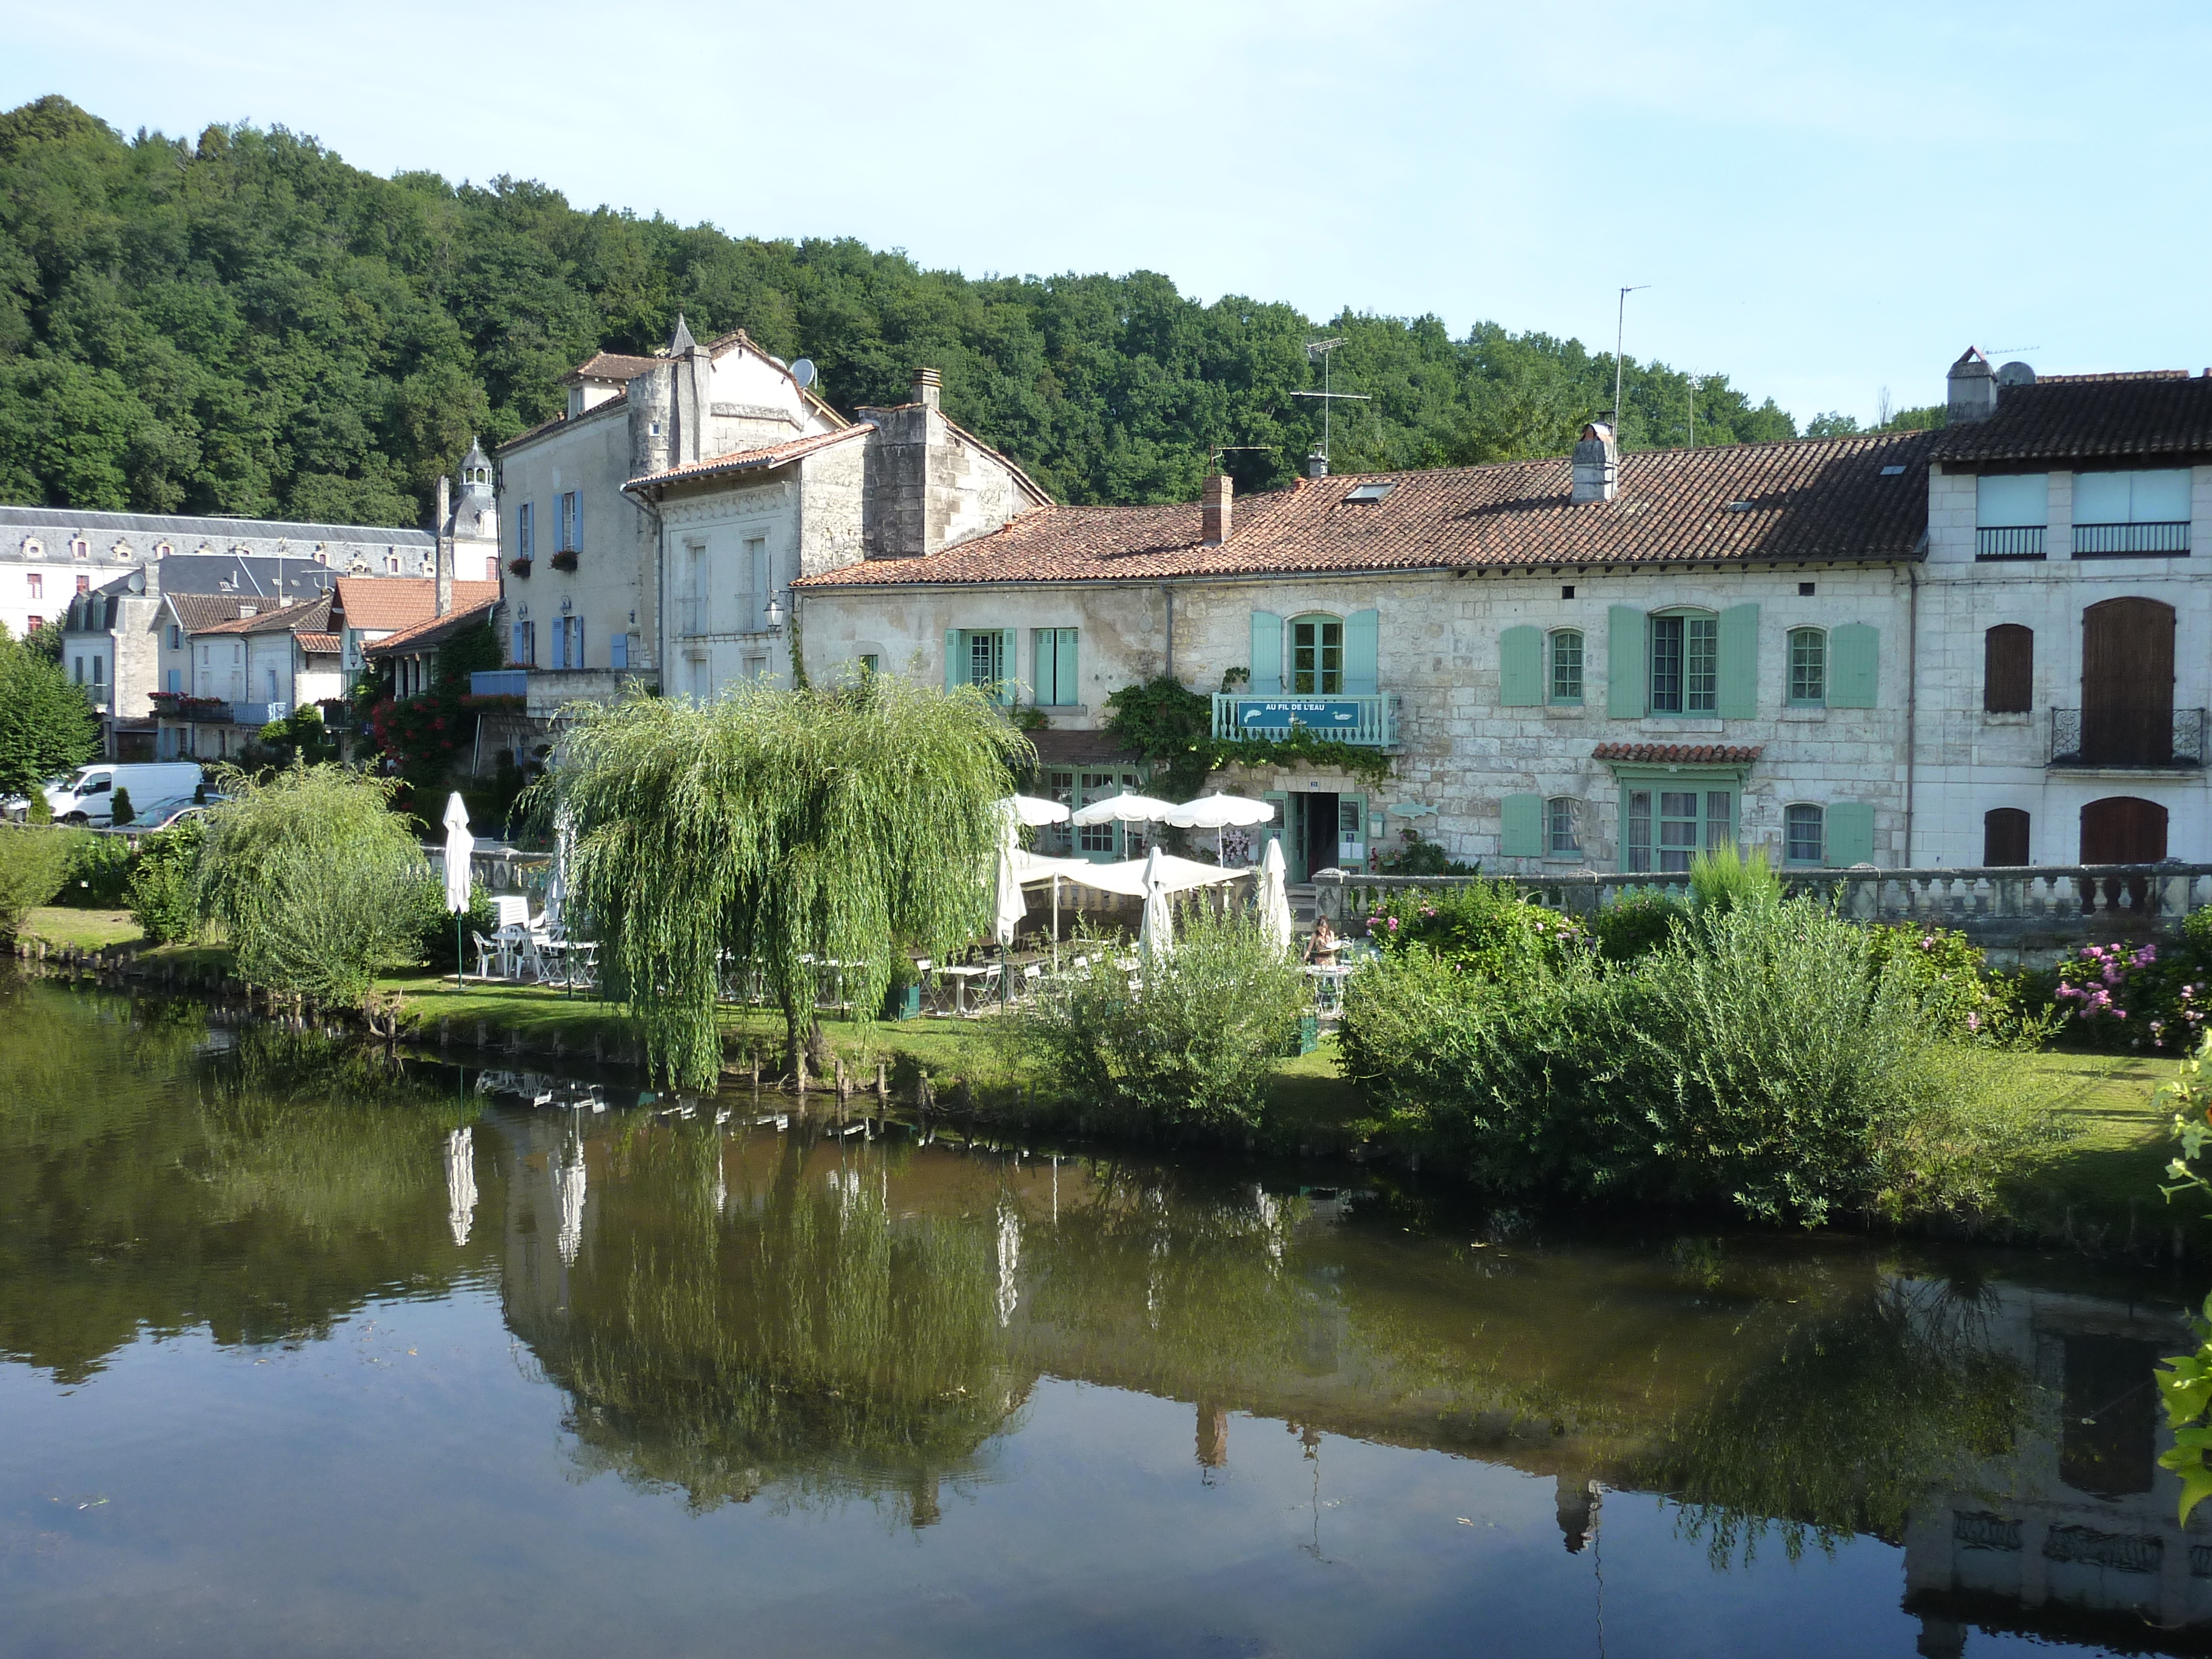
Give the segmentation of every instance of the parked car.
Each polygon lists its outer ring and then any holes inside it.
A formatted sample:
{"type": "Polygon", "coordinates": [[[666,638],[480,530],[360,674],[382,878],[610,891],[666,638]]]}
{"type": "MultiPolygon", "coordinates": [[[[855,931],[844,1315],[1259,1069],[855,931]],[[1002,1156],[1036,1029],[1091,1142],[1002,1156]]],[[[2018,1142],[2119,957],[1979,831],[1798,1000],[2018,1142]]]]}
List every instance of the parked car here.
{"type": "Polygon", "coordinates": [[[95,763],[87,765],[58,783],[47,785],[45,793],[54,822],[106,826],[112,823],[113,794],[119,789],[130,793],[135,820],[165,815],[191,801],[202,783],[202,771],[197,761],[161,763],[95,763]]]}

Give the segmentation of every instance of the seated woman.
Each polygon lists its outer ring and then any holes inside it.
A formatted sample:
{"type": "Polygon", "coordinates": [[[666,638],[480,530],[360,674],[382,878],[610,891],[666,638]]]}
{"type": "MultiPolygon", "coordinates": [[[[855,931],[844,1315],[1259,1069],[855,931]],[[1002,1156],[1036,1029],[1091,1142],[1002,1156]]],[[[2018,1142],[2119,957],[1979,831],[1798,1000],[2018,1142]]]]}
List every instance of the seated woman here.
{"type": "Polygon", "coordinates": [[[1305,956],[1309,962],[1319,966],[1336,966],[1344,943],[1335,934],[1324,916],[1318,920],[1308,942],[1305,956]]]}

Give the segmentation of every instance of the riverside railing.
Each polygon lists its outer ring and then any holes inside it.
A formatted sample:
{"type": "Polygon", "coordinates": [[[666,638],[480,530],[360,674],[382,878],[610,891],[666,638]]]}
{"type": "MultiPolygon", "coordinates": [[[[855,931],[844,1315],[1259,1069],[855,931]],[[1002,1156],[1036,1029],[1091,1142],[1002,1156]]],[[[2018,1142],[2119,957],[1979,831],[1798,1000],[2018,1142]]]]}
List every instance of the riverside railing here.
{"type": "MultiPolygon", "coordinates": [[[[496,843],[479,843],[471,854],[471,879],[490,894],[518,894],[543,896],[551,872],[552,858],[549,853],[524,851],[496,843]]],[[[446,855],[442,845],[426,842],[422,849],[434,877],[443,883],[446,855]]]]}
{"type": "MultiPolygon", "coordinates": [[[[1955,928],[1986,946],[2026,949],[2060,947],[2099,938],[2137,936],[2174,925],[2192,911],[2212,905],[2212,864],[2163,863],[2153,865],[2079,865],[2055,866],[1788,870],[1778,872],[1787,890],[1833,895],[1840,913],[1856,921],[1955,928]]],[[[1636,891],[1657,890],[1686,901],[1690,879],[1686,873],[1584,872],[1508,878],[1535,902],[1569,915],[1589,915],[1636,891]]],[[[1314,878],[1317,912],[1340,931],[1348,921],[1357,928],[1374,907],[1395,894],[1426,890],[1448,890],[1481,878],[1458,876],[1382,876],[1321,872],[1314,878]]]]}

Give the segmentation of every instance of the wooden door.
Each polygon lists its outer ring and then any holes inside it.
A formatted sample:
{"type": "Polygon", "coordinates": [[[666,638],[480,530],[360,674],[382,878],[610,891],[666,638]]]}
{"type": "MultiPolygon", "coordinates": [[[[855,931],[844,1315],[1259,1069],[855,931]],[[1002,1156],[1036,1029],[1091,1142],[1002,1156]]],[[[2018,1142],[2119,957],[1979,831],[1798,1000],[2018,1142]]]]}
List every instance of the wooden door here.
{"type": "Polygon", "coordinates": [[[2026,811],[2015,808],[1993,808],[1984,814],[1984,867],[2022,867],[2029,864],[2030,838],[2030,816],[2026,811]]]}
{"type": "Polygon", "coordinates": [[[2159,862],[2166,858],[2167,847],[2167,811],[2156,802],[2133,797],[2113,797],[2091,802],[2081,809],[2080,858],[2083,864],[2141,864],[2159,862]]]}
{"type": "Polygon", "coordinates": [[[2130,597],[2107,600],[2087,608],[2083,614],[2081,759],[2089,765],[2162,765],[2171,763],[2175,626],[2173,609],[2156,600],[2130,597]]]}

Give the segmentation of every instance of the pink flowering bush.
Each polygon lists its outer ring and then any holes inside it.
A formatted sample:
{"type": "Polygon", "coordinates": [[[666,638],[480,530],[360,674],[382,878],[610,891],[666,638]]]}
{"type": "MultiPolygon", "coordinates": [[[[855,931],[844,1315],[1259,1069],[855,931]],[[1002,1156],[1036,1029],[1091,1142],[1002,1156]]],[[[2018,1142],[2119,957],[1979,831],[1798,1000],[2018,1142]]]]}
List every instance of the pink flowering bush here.
{"type": "Polygon", "coordinates": [[[2197,1048],[2212,1007],[2212,975],[2198,934],[2205,930],[2192,916],[2182,940],[2130,945],[2119,942],[2084,946],[2058,963],[2051,994],[2066,1036],[2099,1047],[2152,1052],[2188,1052],[2197,1048]]]}
{"type": "Polygon", "coordinates": [[[1585,934],[1577,921],[1528,901],[1512,883],[1477,881],[1448,889],[1401,890],[1375,907],[1364,918],[1368,938],[1386,955],[1419,946],[1452,965],[1491,979],[1511,978],[1533,969],[1556,968],[1584,948],[1585,934]]]}
{"type": "Polygon", "coordinates": [[[2031,1010],[2019,976],[1989,970],[1980,948],[1961,933],[1944,928],[1905,924],[1875,927],[1870,930],[1869,971],[1877,974],[1893,966],[1920,1003],[1932,1029],[1941,1036],[1986,1046],[2029,1047],[2045,1040],[2061,1022],[2055,1013],[2031,1010]]]}

